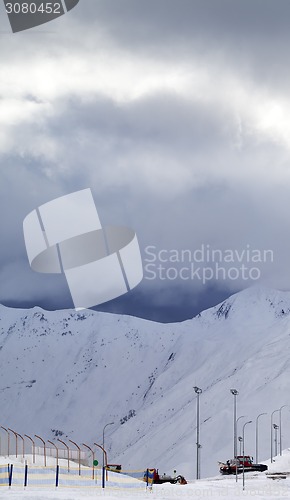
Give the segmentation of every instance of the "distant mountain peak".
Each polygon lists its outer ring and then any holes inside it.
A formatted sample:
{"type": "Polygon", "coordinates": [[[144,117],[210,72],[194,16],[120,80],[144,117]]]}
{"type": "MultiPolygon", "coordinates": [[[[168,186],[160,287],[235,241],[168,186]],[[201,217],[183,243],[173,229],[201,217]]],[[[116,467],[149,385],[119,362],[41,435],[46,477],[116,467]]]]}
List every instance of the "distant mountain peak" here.
{"type": "Polygon", "coordinates": [[[251,317],[258,316],[267,317],[267,319],[284,317],[290,314],[290,292],[277,290],[260,286],[254,286],[236,293],[217,305],[200,313],[197,317],[210,322],[217,320],[227,320],[240,315],[247,316],[249,313],[251,317]]]}

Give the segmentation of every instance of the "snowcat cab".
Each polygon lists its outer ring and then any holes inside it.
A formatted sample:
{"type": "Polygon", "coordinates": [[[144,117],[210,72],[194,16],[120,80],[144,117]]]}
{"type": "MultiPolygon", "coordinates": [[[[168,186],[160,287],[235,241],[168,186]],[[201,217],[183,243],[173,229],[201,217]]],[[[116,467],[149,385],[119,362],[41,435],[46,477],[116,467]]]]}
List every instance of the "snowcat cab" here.
{"type": "Polygon", "coordinates": [[[267,465],[261,464],[253,464],[253,457],[244,455],[246,456],[237,456],[236,459],[227,460],[227,463],[219,462],[220,468],[220,473],[224,475],[235,474],[239,474],[243,472],[255,472],[253,471],[262,472],[268,469],[267,465]]]}

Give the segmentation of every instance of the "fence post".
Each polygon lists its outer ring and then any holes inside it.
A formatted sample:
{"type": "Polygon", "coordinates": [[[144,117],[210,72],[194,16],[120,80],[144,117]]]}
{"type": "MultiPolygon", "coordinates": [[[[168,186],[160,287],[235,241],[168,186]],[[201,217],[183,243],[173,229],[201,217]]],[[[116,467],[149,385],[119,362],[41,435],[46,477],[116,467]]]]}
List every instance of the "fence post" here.
{"type": "Polygon", "coordinates": [[[28,466],[29,465],[25,464],[25,468],[24,481],[24,487],[27,487],[28,473],[28,466]]]}
{"type": "Polygon", "coordinates": [[[102,469],[102,488],[105,488],[105,466],[103,466],[102,469]]]}
{"type": "Polygon", "coordinates": [[[149,471],[147,467],[146,474],[146,488],[148,488],[149,482],[149,471]]]}
{"type": "Polygon", "coordinates": [[[59,465],[57,465],[56,470],[56,489],[59,485],[59,465]]]}
{"type": "Polygon", "coordinates": [[[13,464],[10,464],[9,477],[9,487],[10,489],[12,484],[13,468],[13,464]]]}

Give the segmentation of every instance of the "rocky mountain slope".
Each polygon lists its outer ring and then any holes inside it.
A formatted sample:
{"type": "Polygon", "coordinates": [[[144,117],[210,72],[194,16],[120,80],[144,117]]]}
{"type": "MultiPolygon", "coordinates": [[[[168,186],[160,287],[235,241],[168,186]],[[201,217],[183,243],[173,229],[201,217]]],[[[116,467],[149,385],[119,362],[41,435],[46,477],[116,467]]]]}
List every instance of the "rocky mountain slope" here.
{"type": "MultiPolygon", "coordinates": [[[[79,443],[102,443],[102,431],[105,424],[115,422],[106,429],[106,445],[111,463],[121,463],[124,468],[158,467],[161,471],[170,473],[174,469],[190,478],[195,477],[196,437],[196,395],[192,387],[196,385],[203,389],[200,400],[201,422],[201,476],[217,474],[217,461],[231,458],[233,453],[233,398],[229,389],[236,388],[239,392],[237,400],[238,416],[243,415],[254,422],[247,427],[245,448],[248,454],[255,454],[255,418],[261,412],[269,413],[259,420],[260,438],[259,457],[266,460],[270,454],[270,412],[290,402],[289,390],[290,366],[290,293],[258,288],[252,288],[232,296],[224,302],[185,322],[173,324],[161,324],[132,317],[90,311],[76,312],[72,310],[50,312],[37,308],[29,310],[10,309],[0,305],[0,390],[1,398],[0,425],[11,428],[22,434],[38,434],[47,439],[71,439],[79,443]]],[[[283,432],[283,447],[290,446],[289,407],[282,410],[283,432]]],[[[5,451],[5,430],[1,433],[3,453],[5,451]]],[[[238,430],[239,435],[246,419],[240,419],[238,430]]]]}

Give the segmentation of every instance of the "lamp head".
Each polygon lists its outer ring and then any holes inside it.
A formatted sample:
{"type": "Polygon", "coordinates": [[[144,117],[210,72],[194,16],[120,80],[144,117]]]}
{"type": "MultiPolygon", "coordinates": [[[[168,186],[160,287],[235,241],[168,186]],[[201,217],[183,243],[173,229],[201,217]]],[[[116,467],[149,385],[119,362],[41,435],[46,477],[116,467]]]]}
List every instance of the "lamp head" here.
{"type": "Polygon", "coordinates": [[[230,389],[230,391],[234,396],[235,394],[235,396],[239,394],[237,390],[235,389],[230,389]]]}
{"type": "Polygon", "coordinates": [[[194,389],[194,390],[197,394],[201,394],[202,393],[202,389],[198,388],[200,387],[195,386],[194,389]]]}

